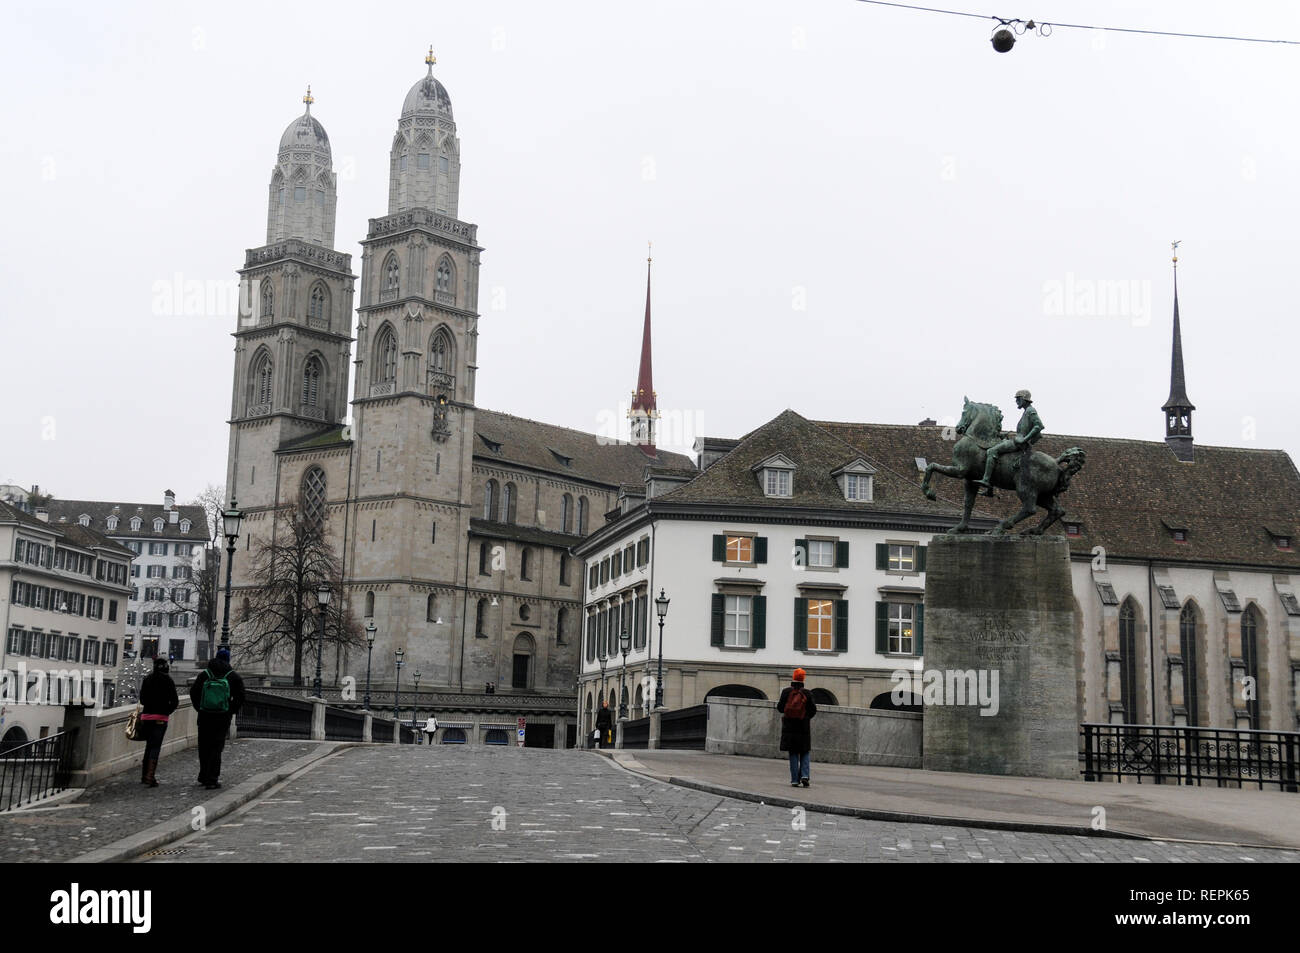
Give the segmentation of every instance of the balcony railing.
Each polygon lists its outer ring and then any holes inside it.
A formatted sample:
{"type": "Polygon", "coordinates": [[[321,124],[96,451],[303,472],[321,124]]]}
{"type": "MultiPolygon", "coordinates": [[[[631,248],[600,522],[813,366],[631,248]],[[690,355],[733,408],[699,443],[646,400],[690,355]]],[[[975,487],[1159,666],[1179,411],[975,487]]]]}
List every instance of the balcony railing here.
{"type": "Polygon", "coordinates": [[[373,383],[370,387],[369,393],[371,397],[391,395],[395,392],[395,381],[385,381],[383,382],[373,383]]]}
{"type": "Polygon", "coordinates": [[[75,732],[62,732],[0,751],[0,811],[5,811],[47,798],[66,789],[69,776],[68,762],[75,732]]]}

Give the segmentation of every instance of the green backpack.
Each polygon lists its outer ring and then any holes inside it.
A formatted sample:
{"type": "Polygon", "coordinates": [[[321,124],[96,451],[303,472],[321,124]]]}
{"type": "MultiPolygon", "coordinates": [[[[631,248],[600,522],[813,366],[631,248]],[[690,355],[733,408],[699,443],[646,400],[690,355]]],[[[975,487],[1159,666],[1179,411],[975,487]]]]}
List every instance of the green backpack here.
{"type": "Polygon", "coordinates": [[[209,670],[205,670],[206,678],[201,699],[200,711],[213,712],[228,712],[230,704],[230,689],[227,677],[215,678],[209,670]]]}

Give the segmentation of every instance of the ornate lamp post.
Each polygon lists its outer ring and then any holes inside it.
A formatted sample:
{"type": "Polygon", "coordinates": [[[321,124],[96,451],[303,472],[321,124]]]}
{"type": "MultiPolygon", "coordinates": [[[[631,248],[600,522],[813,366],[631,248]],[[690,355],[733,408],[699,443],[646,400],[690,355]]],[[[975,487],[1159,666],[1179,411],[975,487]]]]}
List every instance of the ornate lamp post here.
{"type": "Polygon", "coordinates": [[[398,691],[400,684],[400,675],[401,669],[404,664],[404,649],[400,647],[395,650],[396,676],[394,694],[393,711],[394,723],[399,722],[400,718],[398,706],[398,691]]]}
{"type": "Polygon", "coordinates": [[[601,684],[600,701],[606,702],[604,690],[606,682],[606,668],[609,657],[605,645],[602,640],[598,645],[598,651],[597,658],[599,663],[601,674],[601,684]]]}
{"type": "Polygon", "coordinates": [[[622,666],[620,673],[619,718],[625,720],[628,716],[627,694],[624,679],[627,658],[631,645],[631,634],[625,622],[620,639],[620,646],[622,658],[622,666]]]}
{"type": "Polygon", "coordinates": [[[237,541],[239,537],[242,518],[242,512],[238,510],[236,500],[232,498],[231,507],[222,513],[223,533],[226,537],[228,545],[227,550],[226,582],[224,604],[224,613],[220,645],[222,649],[229,650],[229,619],[231,592],[232,564],[237,541]]]}
{"type": "Polygon", "coordinates": [[[371,682],[371,661],[374,643],[376,635],[376,627],[372,619],[366,624],[366,639],[368,648],[367,661],[367,668],[366,689],[364,699],[364,707],[369,712],[371,704],[370,686],[371,682]]]}
{"type": "Polygon", "coordinates": [[[318,647],[318,653],[314,683],[314,693],[316,698],[323,698],[322,689],[322,663],[324,647],[325,621],[326,612],[331,596],[331,589],[327,584],[321,583],[318,587],[316,593],[319,609],[317,621],[318,647]]]}
{"type": "Polygon", "coordinates": [[[418,690],[419,682],[422,676],[418,668],[413,674],[415,685],[415,694],[413,702],[412,728],[416,729],[416,722],[418,718],[418,690]]]}
{"type": "Polygon", "coordinates": [[[660,708],[664,706],[663,697],[663,634],[664,620],[671,600],[666,596],[663,587],[659,596],[655,600],[655,605],[658,617],[659,635],[658,669],[656,678],[655,707],[660,708]]]}

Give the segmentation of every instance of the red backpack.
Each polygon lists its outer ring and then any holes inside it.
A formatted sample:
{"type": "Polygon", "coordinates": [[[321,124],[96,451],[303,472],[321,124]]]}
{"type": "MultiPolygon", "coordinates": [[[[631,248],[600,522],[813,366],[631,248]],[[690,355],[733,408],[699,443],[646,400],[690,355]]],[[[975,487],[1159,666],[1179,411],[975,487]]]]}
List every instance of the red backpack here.
{"type": "Polygon", "coordinates": [[[806,718],[807,714],[807,693],[802,689],[792,689],[787,697],[784,713],[784,717],[799,720],[806,718]]]}

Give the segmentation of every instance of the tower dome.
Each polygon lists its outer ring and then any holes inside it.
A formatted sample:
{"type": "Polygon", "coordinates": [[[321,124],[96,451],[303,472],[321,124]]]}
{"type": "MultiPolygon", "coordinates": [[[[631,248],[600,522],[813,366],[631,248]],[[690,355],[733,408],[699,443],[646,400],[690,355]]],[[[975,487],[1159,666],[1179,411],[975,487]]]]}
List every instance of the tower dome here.
{"type": "Polygon", "coordinates": [[[460,150],[449,96],[445,87],[433,75],[434,56],[431,48],[426,59],[427,73],[410,88],[404,100],[390,155],[390,179],[389,214],[416,208],[422,208],[456,217],[458,213],[460,150]]]}
{"type": "Polygon", "coordinates": [[[296,238],[331,248],[334,238],[337,178],[333,171],[329,139],[323,125],[309,113],[314,100],[309,87],[303,101],[306,106],[304,113],[289,124],[281,137],[269,189],[267,244],[296,238]]]}

